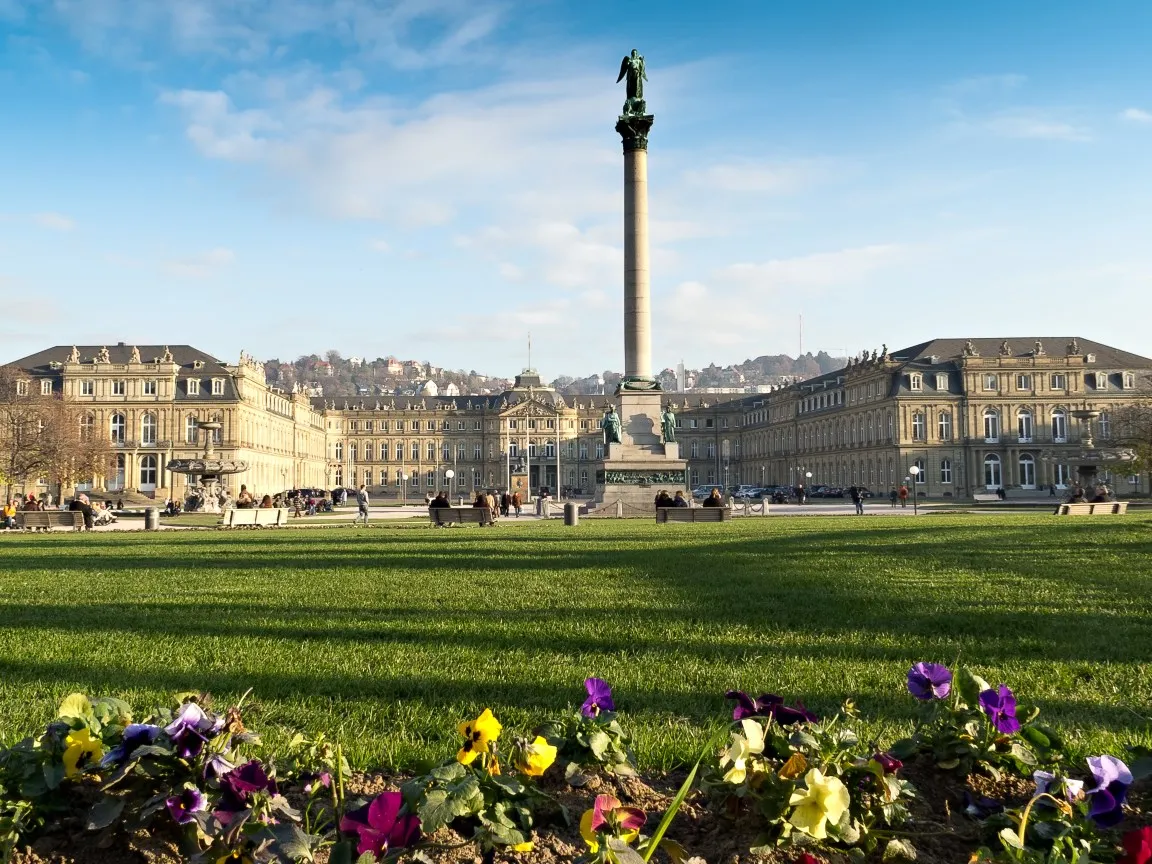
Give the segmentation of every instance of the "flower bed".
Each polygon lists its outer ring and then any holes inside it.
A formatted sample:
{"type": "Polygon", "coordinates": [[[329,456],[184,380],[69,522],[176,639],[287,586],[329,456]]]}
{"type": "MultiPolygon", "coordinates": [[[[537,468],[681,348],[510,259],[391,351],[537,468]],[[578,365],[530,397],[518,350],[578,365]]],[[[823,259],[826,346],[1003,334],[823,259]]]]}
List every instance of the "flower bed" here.
{"type": "Polygon", "coordinates": [[[405,777],[352,776],[337,741],[297,736],[283,752],[265,753],[258,735],[244,726],[242,704],[218,712],[205,695],[185,694],[137,723],[130,706],[116,698],[69,695],[44,733],[0,752],[0,860],[40,860],[140,860],[133,850],[147,848],[149,858],[202,862],[342,862],[488,860],[638,862],[877,860],[1148,864],[1152,859],[1152,834],[1138,784],[1152,773],[1152,755],[1141,749],[1071,760],[1059,736],[1005,684],[991,685],[966,668],[954,672],[936,663],[918,663],[908,672],[906,687],[920,707],[912,735],[883,747],[860,739],[854,730],[859,716],[851,701],[826,719],[774,695],[731,691],[732,725],[682,778],[637,778],[625,721],[618,713],[608,683],[589,677],[583,706],[522,733],[505,729],[488,708],[460,724],[457,753],[405,777]]]}

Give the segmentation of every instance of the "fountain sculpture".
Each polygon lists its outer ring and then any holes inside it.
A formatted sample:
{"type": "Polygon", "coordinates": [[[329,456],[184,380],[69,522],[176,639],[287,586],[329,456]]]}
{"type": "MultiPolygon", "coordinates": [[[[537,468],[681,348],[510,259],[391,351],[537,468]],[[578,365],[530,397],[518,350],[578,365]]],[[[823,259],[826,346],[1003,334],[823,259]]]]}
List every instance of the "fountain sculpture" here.
{"type": "Polygon", "coordinates": [[[242,473],[248,470],[247,462],[218,459],[214,449],[214,437],[222,427],[222,422],[200,422],[197,427],[205,432],[204,454],[199,459],[172,459],[166,466],[169,472],[189,476],[189,495],[185,502],[184,510],[217,513],[231,505],[231,500],[221,481],[222,477],[242,473]]]}

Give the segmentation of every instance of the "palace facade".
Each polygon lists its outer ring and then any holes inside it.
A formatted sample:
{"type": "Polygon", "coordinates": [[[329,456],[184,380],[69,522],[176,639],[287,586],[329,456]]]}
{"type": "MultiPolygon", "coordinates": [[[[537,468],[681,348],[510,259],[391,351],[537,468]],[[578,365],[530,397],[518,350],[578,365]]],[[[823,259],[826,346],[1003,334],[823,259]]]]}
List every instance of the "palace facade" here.
{"type": "MultiPolygon", "coordinates": [[[[443,488],[462,496],[477,488],[592,490],[605,452],[599,422],[612,396],[562,396],[527,369],[507,392],[496,396],[387,397],[322,399],[284,393],[267,385],[261,364],[244,355],[232,366],[189,346],[120,346],[55,347],[15,362],[38,392],[54,392],[85,407],[82,421],[108,435],[117,452],[115,469],[78,487],[110,492],[131,491],[159,497],[184,494],[187,479],[164,470],[169,459],[195,457],[204,449],[197,423],[216,419],[224,424],[215,445],[219,458],[247,461],[250,471],[234,479],[262,494],[287,489],[366,485],[375,496],[416,495],[443,488]]],[[[1152,360],[1086,340],[1047,337],[1004,339],[937,339],[894,352],[881,351],[852,361],[844,369],[760,395],[666,394],[676,413],[681,456],[688,461],[689,485],[865,485],[880,493],[902,482],[916,465],[916,490],[928,497],[965,497],[997,487],[1028,489],[1065,485],[1073,475],[1083,430],[1071,413],[1082,408],[1101,410],[1095,437],[1108,441],[1111,415],[1119,405],[1152,399],[1152,360]]]]}

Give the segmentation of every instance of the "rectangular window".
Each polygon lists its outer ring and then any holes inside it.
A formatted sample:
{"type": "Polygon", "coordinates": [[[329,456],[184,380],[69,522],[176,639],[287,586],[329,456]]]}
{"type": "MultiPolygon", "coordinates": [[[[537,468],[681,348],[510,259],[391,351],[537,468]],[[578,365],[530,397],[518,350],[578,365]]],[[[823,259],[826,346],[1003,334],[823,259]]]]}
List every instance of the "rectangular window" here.
{"type": "Polygon", "coordinates": [[[112,382],[112,395],[117,396],[122,396],[126,395],[126,381],[122,380],[116,380],[112,382]]]}
{"type": "Polygon", "coordinates": [[[1130,372],[1124,372],[1122,377],[1123,389],[1128,390],[1135,389],[1135,375],[1130,372]]]}
{"type": "Polygon", "coordinates": [[[707,418],[705,421],[705,428],[713,428],[714,424],[714,420],[711,418],[707,418]]]}
{"type": "Polygon", "coordinates": [[[404,457],[404,446],[402,442],[397,442],[395,450],[395,457],[396,461],[403,461],[404,457]]]}
{"type": "MultiPolygon", "coordinates": [[[[195,396],[199,395],[200,383],[198,379],[186,379],[186,393],[190,396],[195,396]]],[[[114,394],[115,392],[115,382],[114,384],[114,394]]]]}
{"type": "Polygon", "coordinates": [[[452,457],[452,452],[450,444],[445,443],[442,448],[442,461],[451,461],[452,457]]]}
{"type": "Polygon", "coordinates": [[[473,431],[481,431],[482,427],[482,424],[480,420],[475,420],[473,423],[473,431]]]}
{"type": "Polygon", "coordinates": [[[388,469],[381,469],[379,476],[379,485],[384,486],[388,484],[389,480],[388,473],[388,469]]]}
{"type": "Polygon", "coordinates": [[[373,444],[370,442],[366,442],[364,445],[364,461],[369,462],[373,460],[373,444]]]}
{"type": "Polygon", "coordinates": [[[983,390],[988,391],[994,391],[998,390],[998,382],[996,374],[988,374],[984,376],[983,390]]]}
{"type": "Polygon", "coordinates": [[[587,443],[582,441],[579,445],[579,460],[588,460],[588,450],[587,443]]]}
{"type": "Polygon", "coordinates": [[[925,418],[922,413],[917,412],[913,415],[912,422],[912,436],[914,440],[926,440],[926,427],[925,418]]]}
{"type": "Polygon", "coordinates": [[[51,395],[53,390],[52,380],[45,379],[41,381],[41,395],[51,395]]]}
{"type": "Polygon", "coordinates": [[[1067,376],[1062,373],[1051,374],[1050,383],[1050,389],[1057,390],[1063,390],[1067,388],[1067,376]]]}
{"type": "Polygon", "coordinates": [[[27,381],[18,381],[16,385],[16,392],[18,396],[27,396],[27,381]]]}
{"type": "Polygon", "coordinates": [[[596,444],[596,458],[601,460],[604,456],[604,443],[600,442],[596,444]]]}
{"type": "Polygon", "coordinates": [[[357,420],[350,420],[348,423],[348,427],[349,431],[354,431],[352,432],[358,431],[359,426],[357,420]]]}
{"type": "Polygon", "coordinates": [[[1100,390],[1106,390],[1108,386],[1107,377],[1108,379],[1107,373],[1101,372],[1097,372],[1095,375],[1095,389],[1100,390]]]}
{"type": "Polygon", "coordinates": [[[144,395],[153,396],[157,395],[158,389],[158,385],[155,379],[143,381],[143,389],[144,395]]]}
{"type": "Polygon", "coordinates": [[[413,462],[418,462],[420,457],[420,450],[418,442],[411,442],[411,458],[413,462]]]}
{"type": "Polygon", "coordinates": [[[945,441],[950,440],[951,436],[951,414],[946,412],[940,412],[938,419],[938,433],[939,439],[945,441]]]}
{"type": "Polygon", "coordinates": [[[404,432],[405,424],[403,420],[396,420],[396,432],[404,432]]]}
{"type": "Polygon", "coordinates": [[[426,423],[426,427],[427,431],[435,431],[436,427],[435,421],[429,419],[426,423]]]}
{"type": "Polygon", "coordinates": [[[947,373],[938,373],[936,376],[936,390],[944,392],[949,389],[948,377],[947,373]]]}
{"type": "Polygon", "coordinates": [[[224,395],[224,385],[225,383],[223,379],[212,379],[211,386],[211,391],[212,395],[224,395]]]}
{"type": "Polygon", "coordinates": [[[909,377],[909,390],[916,392],[922,391],[923,387],[922,375],[913,373],[909,377]]]}
{"type": "Polygon", "coordinates": [[[698,429],[698,418],[690,418],[689,424],[689,428],[694,429],[698,429]]]}
{"type": "Polygon", "coordinates": [[[943,459],[940,464],[940,482],[943,484],[952,484],[952,469],[950,460],[946,459],[943,459]]]}
{"type": "Polygon", "coordinates": [[[94,395],[94,382],[91,380],[81,381],[81,395],[86,396],[90,396],[94,395]]]}
{"type": "Polygon", "coordinates": [[[482,444],[474,444],[473,451],[473,461],[481,461],[482,457],[482,444]]]}
{"type": "Polygon", "coordinates": [[[354,462],[358,460],[358,446],[356,442],[351,442],[349,445],[349,453],[350,461],[354,462]]]}
{"type": "Polygon", "coordinates": [[[431,441],[427,443],[426,452],[428,461],[435,461],[436,455],[436,443],[431,441]]]}
{"type": "Polygon", "coordinates": [[[383,432],[385,433],[389,431],[389,421],[383,420],[379,422],[379,431],[383,432]]]}
{"type": "Polygon", "coordinates": [[[508,419],[508,428],[511,430],[517,430],[517,420],[513,419],[508,419]]]}
{"type": "Polygon", "coordinates": [[[369,433],[373,431],[373,425],[374,425],[372,420],[368,420],[364,422],[364,427],[365,431],[369,433]]]}
{"type": "Polygon", "coordinates": [[[1030,374],[1018,374],[1016,377],[1016,389],[1019,391],[1029,391],[1032,387],[1032,379],[1030,374]]]}

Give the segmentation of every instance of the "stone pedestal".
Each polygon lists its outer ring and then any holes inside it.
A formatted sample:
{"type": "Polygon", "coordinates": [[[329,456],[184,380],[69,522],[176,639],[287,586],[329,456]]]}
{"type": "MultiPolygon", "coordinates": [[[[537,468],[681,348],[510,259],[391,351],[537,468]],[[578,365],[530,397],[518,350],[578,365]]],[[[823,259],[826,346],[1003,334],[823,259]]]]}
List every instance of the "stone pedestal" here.
{"type": "Polygon", "coordinates": [[[637,392],[624,390],[617,393],[617,406],[622,426],[621,443],[609,443],[606,458],[597,466],[595,506],[611,506],[619,501],[626,509],[623,515],[637,515],[636,511],[653,512],[655,496],[663,489],[671,494],[687,488],[686,462],[679,458],[678,443],[662,444],[660,435],[662,406],[660,391],[637,392]]]}

